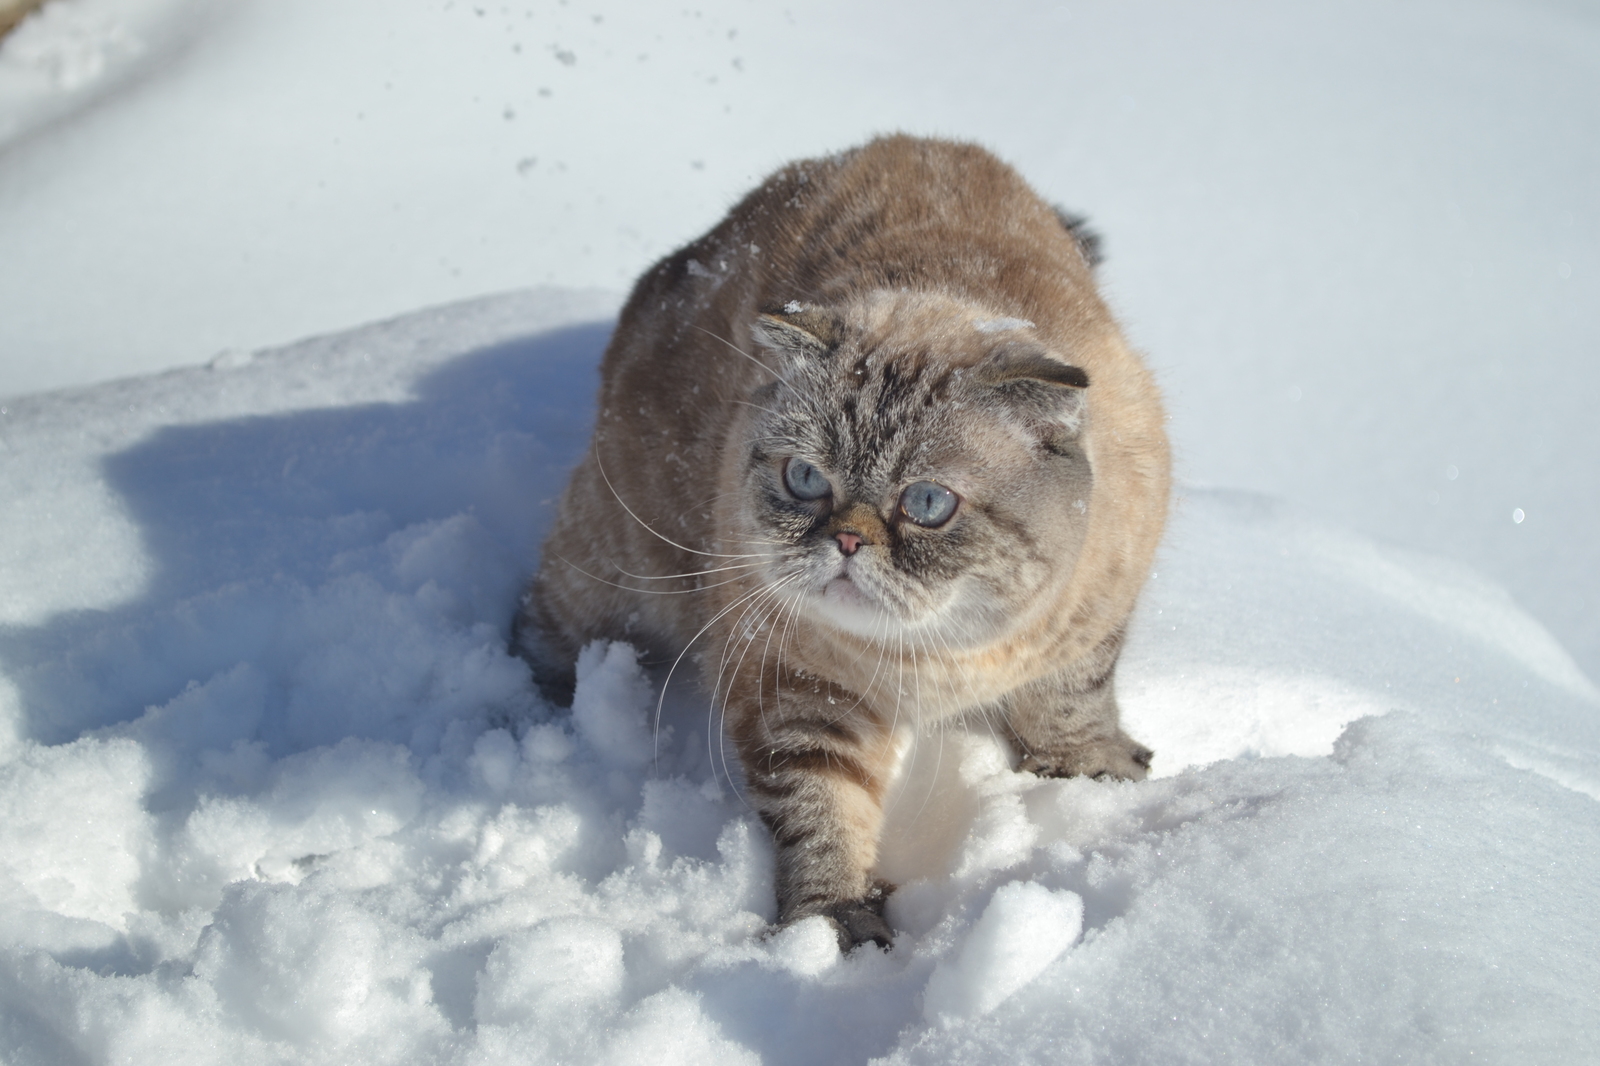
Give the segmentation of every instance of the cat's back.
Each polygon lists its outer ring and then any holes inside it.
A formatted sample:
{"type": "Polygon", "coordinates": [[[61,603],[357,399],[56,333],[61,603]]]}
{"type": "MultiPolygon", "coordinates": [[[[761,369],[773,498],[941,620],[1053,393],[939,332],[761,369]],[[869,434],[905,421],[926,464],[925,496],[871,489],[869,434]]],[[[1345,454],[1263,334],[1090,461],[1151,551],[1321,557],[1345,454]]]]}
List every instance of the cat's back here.
{"type": "Polygon", "coordinates": [[[896,135],[839,154],[787,164],[739,202],[714,230],[660,261],[642,278],[624,314],[624,323],[650,324],[652,333],[678,334],[680,325],[701,314],[716,320],[749,309],[753,300],[837,302],[878,288],[937,290],[979,298],[1000,294],[1040,305],[1045,294],[1037,283],[1053,275],[1048,295],[1059,299],[1062,280],[1092,295],[1093,283],[1078,243],[1056,214],[1008,165],[977,145],[896,135]]]}

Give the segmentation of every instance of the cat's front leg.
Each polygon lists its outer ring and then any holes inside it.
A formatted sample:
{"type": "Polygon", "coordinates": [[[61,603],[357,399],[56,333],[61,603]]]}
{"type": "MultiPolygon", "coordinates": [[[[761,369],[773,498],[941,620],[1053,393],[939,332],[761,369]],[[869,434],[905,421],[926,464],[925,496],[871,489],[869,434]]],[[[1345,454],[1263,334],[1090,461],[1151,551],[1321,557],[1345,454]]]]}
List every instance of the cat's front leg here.
{"type": "Polygon", "coordinates": [[[888,949],[893,934],[882,912],[891,885],[872,879],[882,821],[882,798],[896,755],[890,732],[865,709],[855,695],[828,683],[768,672],[761,692],[734,695],[729,704],[730,732],[740,754],[750,798],[773,835],[776,854],[776,891],[780,926],[822,915],[834,927],[842,952],[869,941],[888,949]]]}
{"type": "Polygon", "coordinates": [[[1109,639],[1090,657],[1009,694],[1005,704],[1006,718],[1021,755],[1019,769],[1048,777],[1086,776],[1140,781],[1147,776],[1153,752],[1122,731],[1114,689],[1115,666],[1120,649],[1120,633],[1109,639]]]}

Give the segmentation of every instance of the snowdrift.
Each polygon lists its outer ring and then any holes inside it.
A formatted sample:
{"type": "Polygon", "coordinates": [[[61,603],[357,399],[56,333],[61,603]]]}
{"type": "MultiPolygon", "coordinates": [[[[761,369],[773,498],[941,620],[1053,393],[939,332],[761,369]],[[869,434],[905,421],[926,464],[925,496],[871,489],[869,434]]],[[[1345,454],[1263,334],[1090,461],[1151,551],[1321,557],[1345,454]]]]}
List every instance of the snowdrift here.
{"type": "Polygon", "coordinates": [[[1156,776],[1140,784],[1042,780],[1012,772],[1009,750],[988,734],[953,729],[909,740],[882,867],[901,886],[889,904],[896,947],[841,957],[818,922],[771,934],[770,844],[740,795],[701,692],[642,670],[625,644],[588,648],[572,708],[549,707],[505,646],[510,616],[564,478],[587,435],[590,397],[614,302],[604,295],[545,291],[478,300],[203,368],[12,400],[0,417],[0,1055],[7,1062],[911,1063],[1412,1061],[1574,1062],[1600,1053],[1600,698],[1553,638],[1472,572],[1320,524],[1260,495],[1185,491],[1120,674],[1128,730],[1157,750],[1156,776]]]}

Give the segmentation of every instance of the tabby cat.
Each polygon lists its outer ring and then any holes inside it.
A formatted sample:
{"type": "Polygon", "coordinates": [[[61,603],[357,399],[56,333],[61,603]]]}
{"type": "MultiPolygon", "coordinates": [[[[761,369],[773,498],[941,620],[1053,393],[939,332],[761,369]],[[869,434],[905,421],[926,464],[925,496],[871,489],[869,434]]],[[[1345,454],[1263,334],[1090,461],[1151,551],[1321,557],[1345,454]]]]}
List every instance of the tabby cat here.
{"type": "Polygon", "coordinates": [[[833,924],[842,948],[892,941],[882,910],[888,886],[873,879],[884,793],[897,765],[896,726],[986,714],[1015,740],[1023,771],[1142,779],[1152,754],[1120,730],[1112,680],[1127,621],[1161,535],[1169,492],[1169,461],[1160,396],[1095,290],[1090,239],[986,150],[970,145],[892,135],[839,155],[793,163],[770,177],[709,233],[655,265],[636,284],[605,355],[593,447],[574,473],[517,623],[516,642],[548,687],[570,686],[575,653],[594,638],[628,640],[658,661],[690,653],[740,755],[748,796],[775,837],[779,923],[820,915],[833,924]]]}

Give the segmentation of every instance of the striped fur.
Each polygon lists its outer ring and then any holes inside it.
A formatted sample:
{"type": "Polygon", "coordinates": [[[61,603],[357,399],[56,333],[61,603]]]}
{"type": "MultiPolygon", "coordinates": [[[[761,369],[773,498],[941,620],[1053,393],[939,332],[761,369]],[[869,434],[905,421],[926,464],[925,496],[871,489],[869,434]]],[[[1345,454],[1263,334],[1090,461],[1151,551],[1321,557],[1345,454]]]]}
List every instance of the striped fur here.
{"type": "Polygon", "coordinates": [[[843,947],[892,937],[882,911],[887,888],[873,877],[884,794],[896,767],[896,730],[969,713],[989,716],[1015,739],[1024,768],[1041,774],[1143,777],[1151,754],[1120,731],[1113,681],[1122,634],[1162,531],[1168,495],[1168,456],[1159,395],[1096,293],[1082,236],[991,154],[970,145],[890,136],[848,153],[789,165],[752,193],[710,233],[657,264],[636,285],[605,356],[594,445],[571,479],[517,628],[517,644],[552,688],[566,686],[577,649],[593,638],[628,639],[658,662],[693,656],[741,758],[748,794],[775,836],[779,922],[820,914],[834,923],[843,947]]]}

